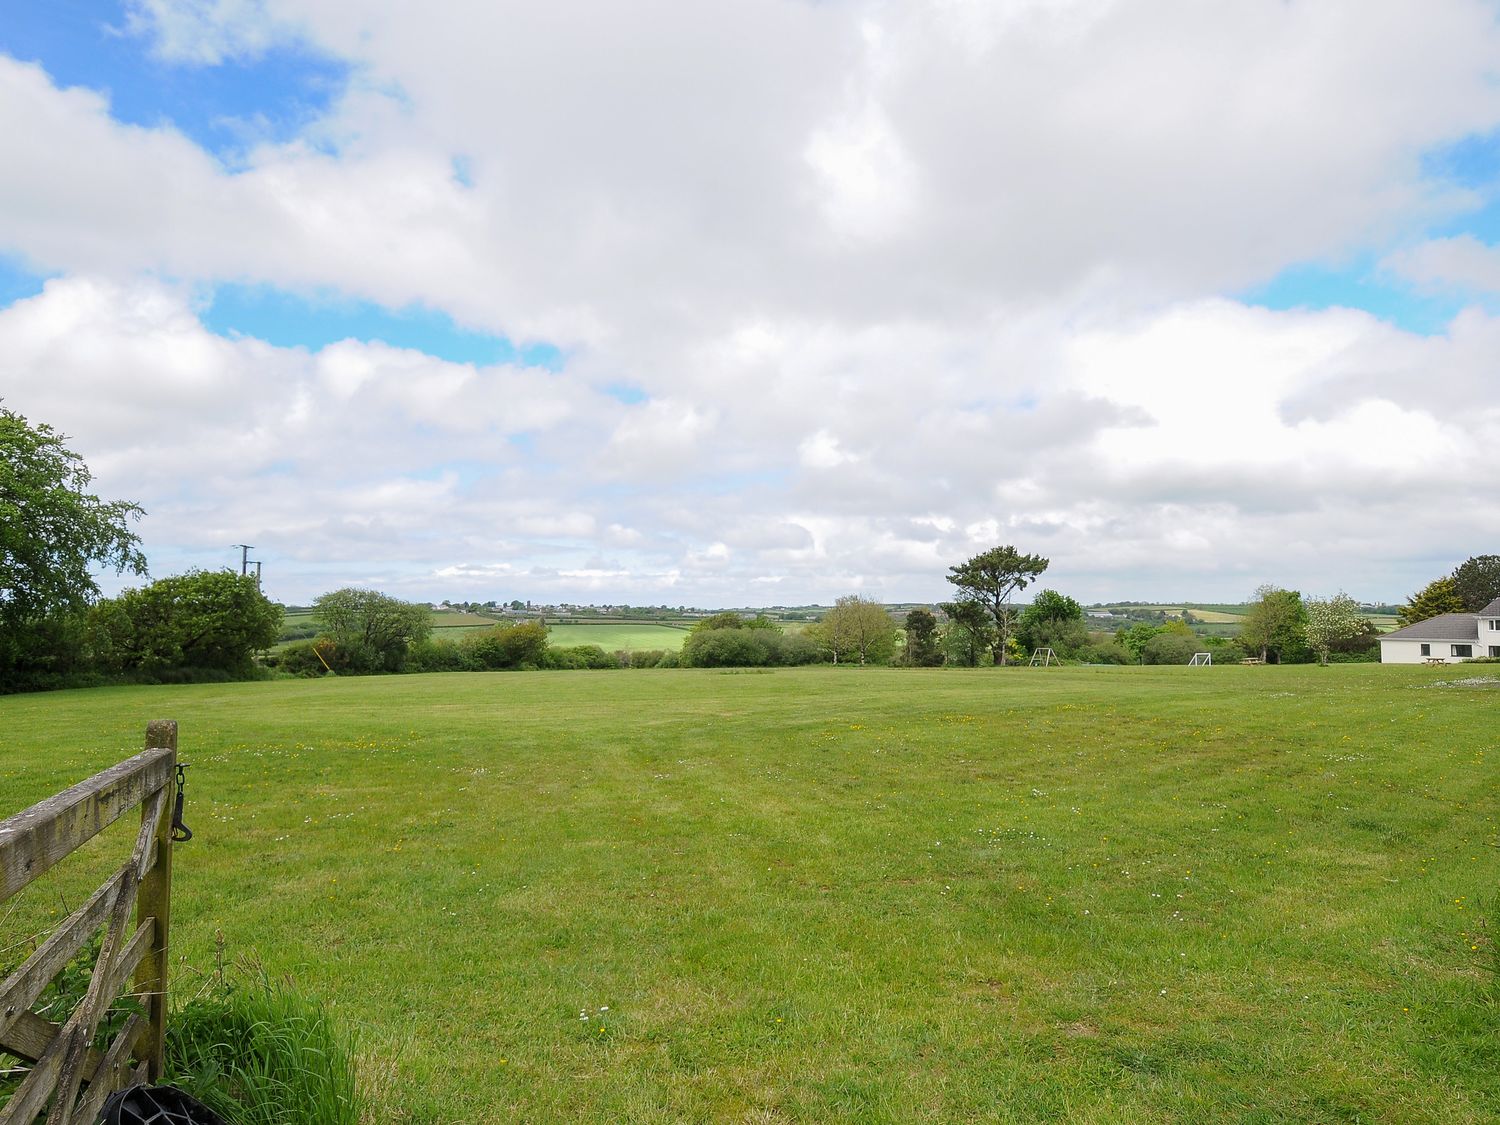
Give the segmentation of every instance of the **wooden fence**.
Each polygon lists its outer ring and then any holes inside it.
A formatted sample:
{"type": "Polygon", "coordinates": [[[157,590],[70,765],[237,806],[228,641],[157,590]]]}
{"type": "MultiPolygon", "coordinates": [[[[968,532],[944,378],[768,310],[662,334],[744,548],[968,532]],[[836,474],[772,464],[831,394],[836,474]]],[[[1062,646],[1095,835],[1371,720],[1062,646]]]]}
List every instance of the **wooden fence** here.
{"type": "Polygon", "coordinates": [[[0,1048],[34,1065],[0,1114],[0,1125],[30,1125],[47,1109],[46,1125],[90,1125],[114,1089],[161,1078],[165,1042],[167,970],[177,723],[159,721],[148,724],[145,751],[0,823],[0,905],[132,808],[141,806],[141,826],[130,857],[0,985],[0,1048]],[[101,947],[85,996],[60,1025],[30,1010],[52,980],[103,927],[101,947]],[[127,990],[141,1005],[100,1051],[93,1048],[100,1022],[113,1003],[127,990]]]}

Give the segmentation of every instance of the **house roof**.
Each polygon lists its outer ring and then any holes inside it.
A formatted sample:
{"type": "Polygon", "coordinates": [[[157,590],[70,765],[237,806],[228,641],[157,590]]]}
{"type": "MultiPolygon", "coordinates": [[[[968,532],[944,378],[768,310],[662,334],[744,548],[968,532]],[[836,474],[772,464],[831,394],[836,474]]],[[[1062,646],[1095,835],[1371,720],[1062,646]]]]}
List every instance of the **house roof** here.
{"type": "Polygon", "coordinates": [[[1454,641],[1462,643],[1478,642],[1478,615],[1465,613],[1450,613],[1424,620],[1383,635],[1379,640],[1432,641],[1454,641]]]}
{"type": "Polygon", "coordinates": [[[1500,617],[1500,597],[1498,597],[1479,611],[1479,616],[1484,617],[1500,617]]]}

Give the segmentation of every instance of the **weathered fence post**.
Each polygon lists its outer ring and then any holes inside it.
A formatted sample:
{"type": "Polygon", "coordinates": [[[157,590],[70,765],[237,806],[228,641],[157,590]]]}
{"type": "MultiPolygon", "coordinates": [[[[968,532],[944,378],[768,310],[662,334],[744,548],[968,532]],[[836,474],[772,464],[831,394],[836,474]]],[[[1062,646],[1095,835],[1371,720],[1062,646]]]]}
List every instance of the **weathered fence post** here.
{"type": "MultiPolygon", "coordinates": [[[[163,1072],[168,998],[168,958],[172,864],[172,809],[175,790],[169,781],[168,799],[155,827],[156,860],[141,883],[137,901],[137,925],[155,918],[155,938],[148,953],[138,968],[135,983],[137,994],[144,998],[147,1013],[148,1027],[138,1051],[146,1067],[146,1082],[159,1082],[163,1072]]],[[[169,720],[153,720],[147,726],[145,749],[170,749],[175,766],[178,734],[177,722],[169,720]]],[[[148,804],[142,804],[143,823],[149,812],[148,804]]]]}

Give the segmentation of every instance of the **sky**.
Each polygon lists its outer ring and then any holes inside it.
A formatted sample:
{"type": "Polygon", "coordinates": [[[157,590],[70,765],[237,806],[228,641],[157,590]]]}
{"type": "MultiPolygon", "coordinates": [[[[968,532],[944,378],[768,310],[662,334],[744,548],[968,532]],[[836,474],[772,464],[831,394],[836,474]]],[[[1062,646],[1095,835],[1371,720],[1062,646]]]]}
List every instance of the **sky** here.
{"type": "Polygon", "coordinates": [[[738,606],[825,604],[846,593],[907,602],[948,598],[947,567],[999,543],[1051,559],[1041,583],[1083,600],[1246,601],[1261,584],[1396,602],[1500,539],[1500,3],[1480,0],[687,0],[409,3],[400,0],[0,0],[0,401],[68,435],[103,497],[135,500],[152,576],[237,565],[248,542],[272,597],[297,604],[347,584],[418,599],[738,606]]]}

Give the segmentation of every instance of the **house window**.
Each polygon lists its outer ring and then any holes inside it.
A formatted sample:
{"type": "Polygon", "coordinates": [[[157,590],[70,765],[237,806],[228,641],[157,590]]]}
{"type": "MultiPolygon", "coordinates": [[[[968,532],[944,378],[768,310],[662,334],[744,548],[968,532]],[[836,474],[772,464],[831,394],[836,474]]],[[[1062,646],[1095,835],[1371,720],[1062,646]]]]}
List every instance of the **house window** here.
{"type": "Polygon", "coordinates": [[[1472,645],[1464,644],[1453,644],[1451,647],[1451,655],[1455,657],[1460,657],[1467,658],[1472,657],[1472,645]]]}
{"type": "Polygon", "coordinates": [[[1500,658],[1500,646],[1493,645],[1488,647],[1488,655],[1492,658],[1500,658]]]}
{"type": "Polygon", "coordinates": [[[1428,643],[1422,643],[1420,646],[1420,655],[1424,657],[1429,657],[1431,654],[1431,645],[1428,643]]]}
{"type": "Polygon", "coordinates": [[[1490,630],[1500,630],[1500,619],[1489,619],[1488,623],[1490,630]]]}

